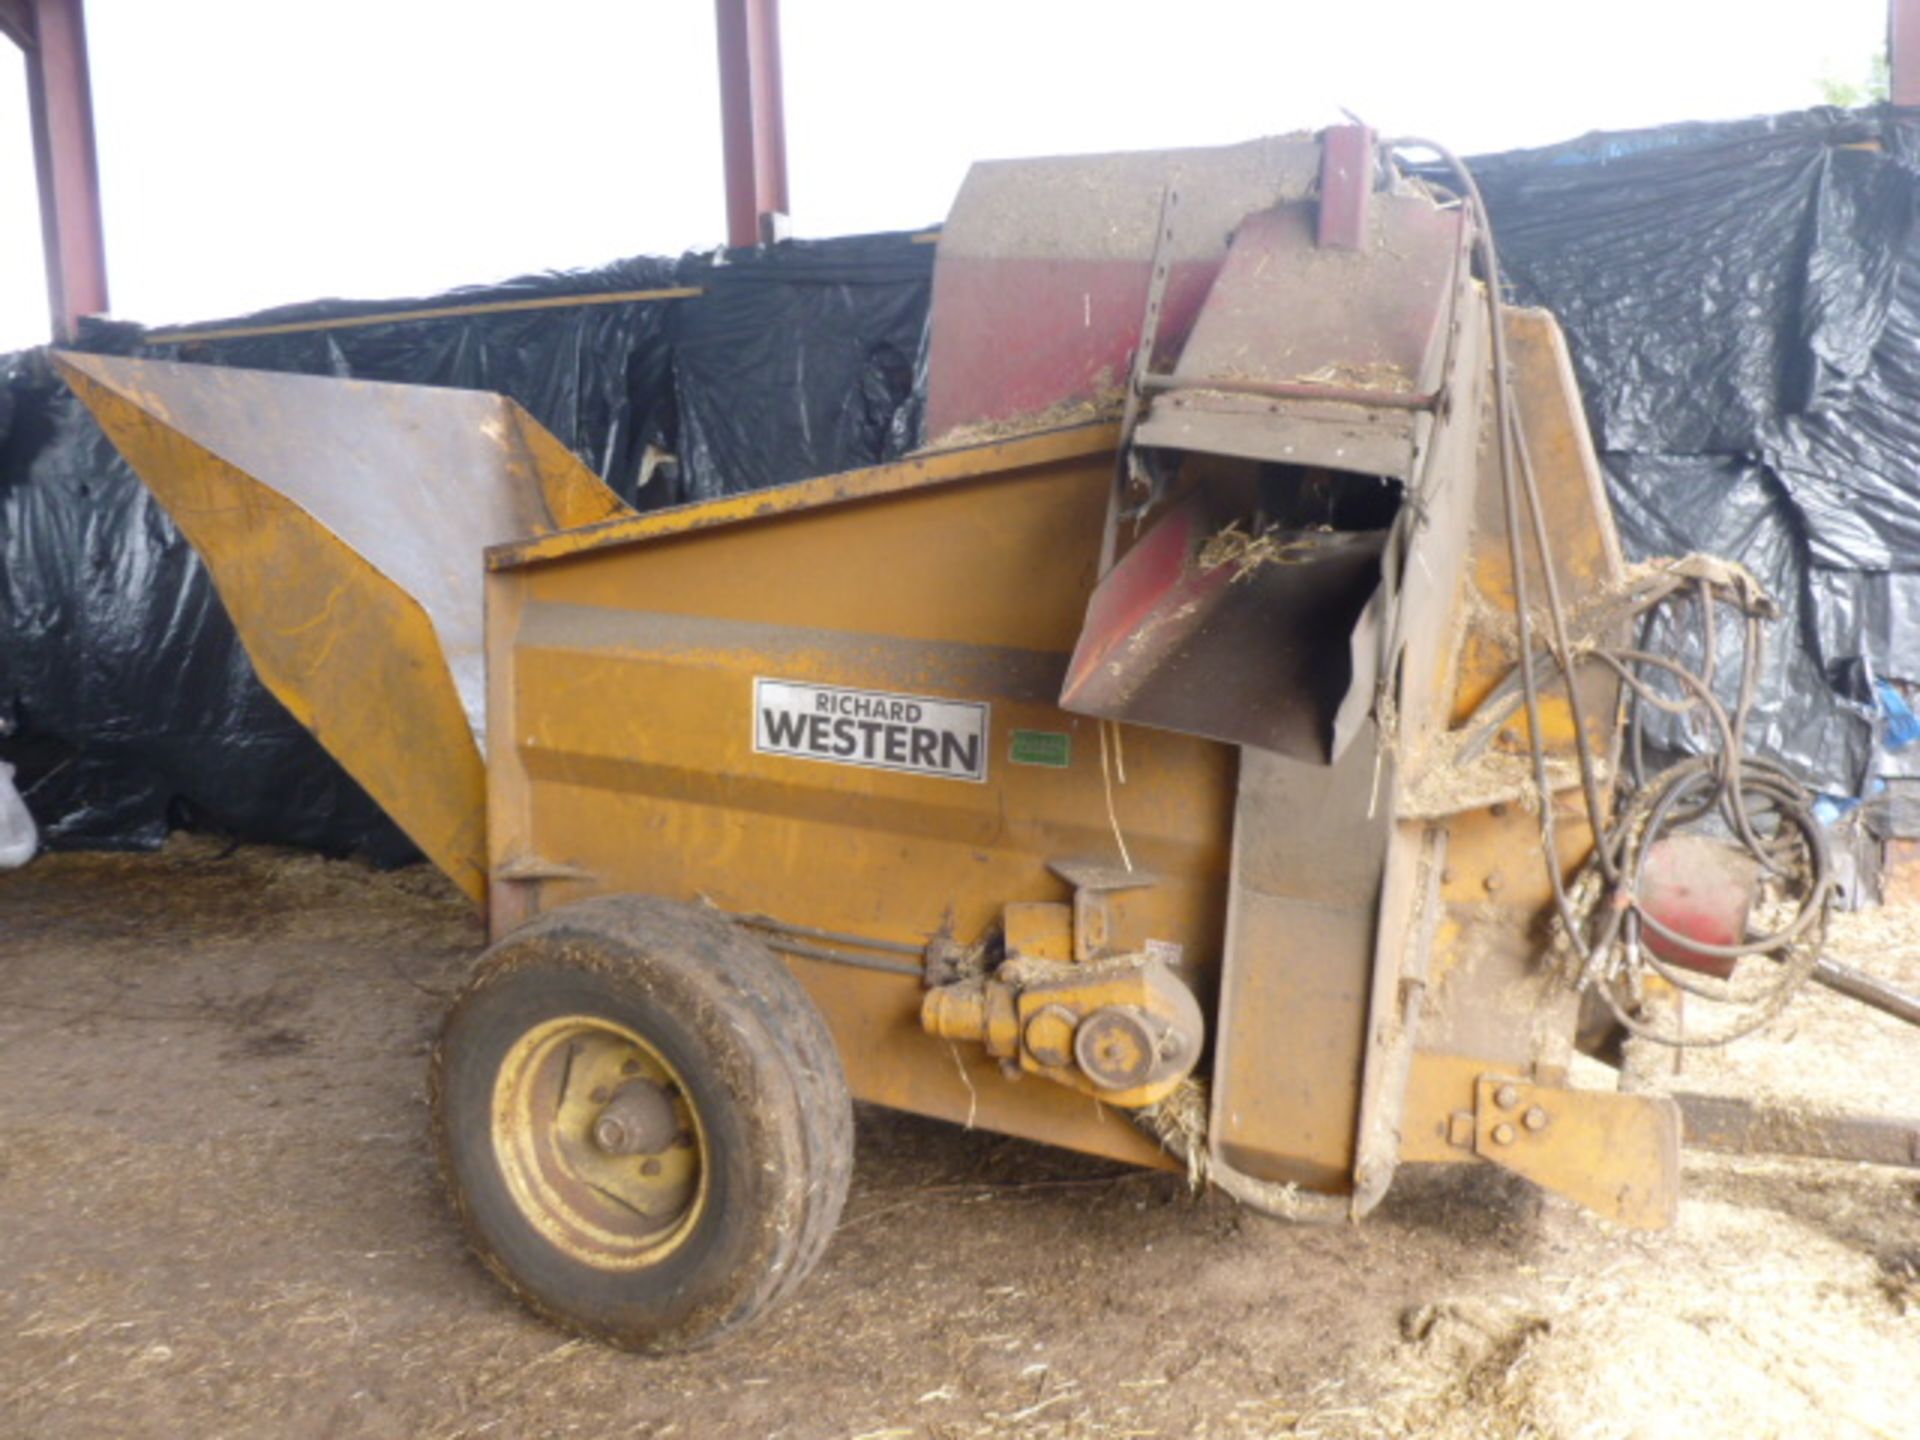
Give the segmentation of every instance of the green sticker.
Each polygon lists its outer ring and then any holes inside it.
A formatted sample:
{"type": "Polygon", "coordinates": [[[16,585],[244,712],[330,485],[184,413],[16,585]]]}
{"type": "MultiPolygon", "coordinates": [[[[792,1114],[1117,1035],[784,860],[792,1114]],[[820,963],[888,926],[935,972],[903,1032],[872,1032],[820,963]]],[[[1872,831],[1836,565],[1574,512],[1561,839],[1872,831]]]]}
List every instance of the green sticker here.
{"type": "Polygon", "coordinates": [[[1071,736],[1066,733],[1015,729],[1012,733],[1009,760],[1015,764],[1053,768],[1068,768],[1071,760],[1071,736]]]}

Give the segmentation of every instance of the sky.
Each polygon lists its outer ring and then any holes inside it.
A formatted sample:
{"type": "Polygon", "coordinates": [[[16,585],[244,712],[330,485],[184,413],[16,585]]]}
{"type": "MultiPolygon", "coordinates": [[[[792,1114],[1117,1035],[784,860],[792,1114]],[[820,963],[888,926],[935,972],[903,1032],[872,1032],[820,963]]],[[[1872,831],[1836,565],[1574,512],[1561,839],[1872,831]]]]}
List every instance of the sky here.
{"type": "MultiPolygon", "coordinates": [[[[718,244],[725,233],[712,0],[87,0],[110,287],[115,316],[156,324],[218,318],[323,295],[373,300],[718,244]]],[[[1424,134],[1466,154],[1543,144],[1591,131],[1781,111],[1820,103],[1824,79],[1862,83],[1885,37],[1884,0],[1003,0],[783,0],[782,37],[793,233],[807,238],[937,223],[972,159],[1219,143],[1339,122],[1345,108],[1384,132],[1424,134]]],[[[0,52],[0,352],[45,341],[48,329],[23,68],[0,52]]]]}

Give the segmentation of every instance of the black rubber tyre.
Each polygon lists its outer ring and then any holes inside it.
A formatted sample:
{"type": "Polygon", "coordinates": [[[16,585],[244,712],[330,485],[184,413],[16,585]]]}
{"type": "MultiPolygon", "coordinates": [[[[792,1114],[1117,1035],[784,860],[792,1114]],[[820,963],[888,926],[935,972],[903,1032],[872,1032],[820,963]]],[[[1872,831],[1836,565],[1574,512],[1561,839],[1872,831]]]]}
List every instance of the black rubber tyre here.
{"type": "Polygon", "coordinates": [[[433,1058],[430,1089],[441,1170],[469,1241],[483,1263],[536,1312],[562,1326],[624,1348],[662,1353],[709,1343],[788,1296],[818,1260],[838,1220],[852,1167],[852,1114],[843,1068],[826,1023],[799,984],[770,952],[735,926],[691,907],[648,897],[614,896],[550,911],[489,949],[449,1014],[433,1058]],[[587,1155],[578,1122],[561,1123],[584,1103],[568,1096],[582,1047],[630,1044],[683,1117],[677,1148],[696,1151],[693,1181],[676,1219],[662,1222],[586,1179],[562,1155],[584,1155],[591,1170],[625,1168],[628,1152],[587,1155]],[[608,1216],[614,1225],[664,1225],[634,1240],[617,1234],[600,1249],[608,1216]],[[546,1200],[560,1190],[585,1197],[578,1206],[546,1200]],[[522,1138],[545,1124],[552,1134],[522,1138]]]}

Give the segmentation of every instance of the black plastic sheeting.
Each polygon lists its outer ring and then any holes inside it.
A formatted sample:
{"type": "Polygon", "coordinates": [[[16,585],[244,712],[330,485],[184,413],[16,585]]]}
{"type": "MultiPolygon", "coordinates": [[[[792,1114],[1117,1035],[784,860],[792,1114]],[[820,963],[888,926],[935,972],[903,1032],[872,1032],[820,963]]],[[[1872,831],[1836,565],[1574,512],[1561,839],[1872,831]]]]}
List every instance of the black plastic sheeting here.
{"type": "MultiPolygon", "coordinates": [[[[916,359],[922,352],[934,248],[902,235],[787,244],[763,251],[643,261],[378,307],[326,303],[268,311],[218,328],[292,324],[388,311],[696,286],[702,295],[674,300],[551,307],[206,342],[151,345],[136,326],[96,326],[79,348],[243,367],[499,391],[515,398],[628,500],[648,508],[757,488],[891,458],[916,442],[916,359]],[[648,449],[677,457],[638,488],[648,449]]],[[[0,360],[0,735],[0,755],[20,766],[18,781],[50,847],[154,846],[177,824],[398,862],[413,849],[364,793],[259,684],[199,560],[38,351],[0,360]]]]}
{"type": "MultiPolygon", "coordinates": [[[[1920,683],[1920,241],[1915,234],[1920,118],[1910,113],[1815,111],[1766,119],[1608,135],[1476,161],[1514,299],[1551,307],[1568,336],[1596,444],[1608,473],[1623,540],[1634,559],[1704,550],[1744,562],[1783,606],[1786,621],[1773,635],[1749,737],[1761,751],[1794,764],[1827,793],[1859,794],[1871,773],[1901,775],[1920,755],[1876,752],[1869,709],[1849,699],[1840,678],[1863,659],[1879,678],[1920,683]]],[[[1717,648],[1729,701],[1740,636],[1726,623],[1717,648]]],[[[1696,663],[1703,657],[1679,621],[1658,635],[1696,663]]],[[[1655,741],[1683,749],[1689,737],[1658,715],[1649,727],[1655,741]]]]}
{"type": "MultiPolygon", "coordinates": [[[[1920,116],[1818,111],[1761,120],[1588,137],[1559,147],[1477,159],[1514,298],[1552,308],[1566,330],[1626,545],[1636,558],[1708,550],[1746,563],[1787,611],[1770,650],[1750,738],[1833,794],[1858,794],[1868,773],[1920,775],[1920,745],[1892,755],[1876,748],[1871,681],[1920,682],[1920,245],[1915,232],[1920,116]]],[[[240,366],[498,390],[515,397],[629,500],[646,508],[738,492],[890,458],[917,444],[933,247],[899,234],[622,264],[440,297],[443,306],[698,285],[699,298],[539,309],[166,347],[131,326],[96,329],[87,347],[240,366]],[[678,457],[638,485],[648,452],[678,457]]],[[[182,821],[238,835],[398,859],[410,849],[373,805],[259,686],[196,558],[36,352],[8,361],[0,397],[0,735],[47,840],[57,846],[149,846],[182,821]]],[[[303,305],[234,322],[257,326],[422,307],[420,301],[385,306],[303,305]]],[[[1687,736],[1656,724],[1654,741],[1683,746],[1687,736]]]]}
{"type": "Polygon", "coordinates": [[[759,252],[730,252],[727,265],[694,269],[683,281],[705,287],[705,295],[675,307],[670,338],[683,484],[671,500],[698,500],[798,480],[899,456],[919,444],[922,387],[915,380],[923,358],[934,247],[902,235],[860,241],[778,246],[759,252]]]}

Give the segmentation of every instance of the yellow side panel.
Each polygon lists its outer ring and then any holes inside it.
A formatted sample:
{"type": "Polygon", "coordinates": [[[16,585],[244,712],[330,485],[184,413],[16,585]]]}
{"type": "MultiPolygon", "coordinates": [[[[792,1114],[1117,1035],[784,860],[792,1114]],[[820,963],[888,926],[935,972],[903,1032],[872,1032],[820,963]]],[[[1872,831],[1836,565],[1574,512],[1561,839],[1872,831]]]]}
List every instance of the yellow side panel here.
{"type": "MultiPolygon", "coordinates": [[[[1448,818],[1448,844],[1421,1049],[1432,1055],[1475,1057],[1473,1065],[1553,1072],[1564,1066],[1570,1047],[1577,999],[1555,977],[1545,949],[1553,897],[1538,814],[1518,800],[1460,812],[1448,818]]],[[[1583,621],[1618,584],[1624,568],[1609,501],[1586,428],[1564,338],[1549,313],[1511,307],[1505,311],[1513,393],[1554,554],[1555,571],[1578,642],[1583,621]]],[[[1517,661],[1514,584],[1503,495],[1490,444],[1480,486],[1454,702],[1454,722],[1463,724],[1517,661]]],[[[1609,671],[1592,664],[1577,672],[1588,743],[1603,766],[1609,760],[1618,723],[1619,684],[1609,671]]],[[[1554,795],[1556,857],[1563,876],[1570,878],[1589,857],[1593,840],[1581,791],[1568,788],[1554,795]]],[[[1575,748],[1565,684],[1551,661],[1541,665],[1543,740],[1550,756],[1570,760],[1575,748]]],[[[1530,533],[1523,533],[1522,548],[1535,615],[1535,645],[1545,641],[1544,575],[1530,533]]],[[[1523,710],[1504,726],[1492,744],[1524,770],[1529,738],[1523,710]]]]}
{"type": "MultiPolygon", "coordinates": [[[[493,919],[497,931],[541,909],[603,891],[647,891],[824,930],[919,946],[947,925],[964,943],[988,928],[1009,901],[1067,901],[1049,860],[1131,861],[1160,883],[1112,897],[1116,944],[1177,946],[1181,972],[1210,1005],[1219,944],[1235,757],[1227,747],[1190,737],[1109,726],[1104,767],[1099,722],[1062,713],[1054,704],[1093,581],[1113,456],[1103,448],[982,476],[789,510],[706,529],[694,523],[628,543],[497,569],[490,582],[493,919]],[[985,706],[984,780],[948,778],[756,751],[755,680],[794,682],[985,706]]],[[[1006,1079],[981,1052],[928,1038],[918,1027],[918,980],[797,958],[791,963],[833,1024],[855,1093],[864,1099],[1150,1164],[1159,1156],[1123,1116],[1058,1086],[1006,1079]]]]}

